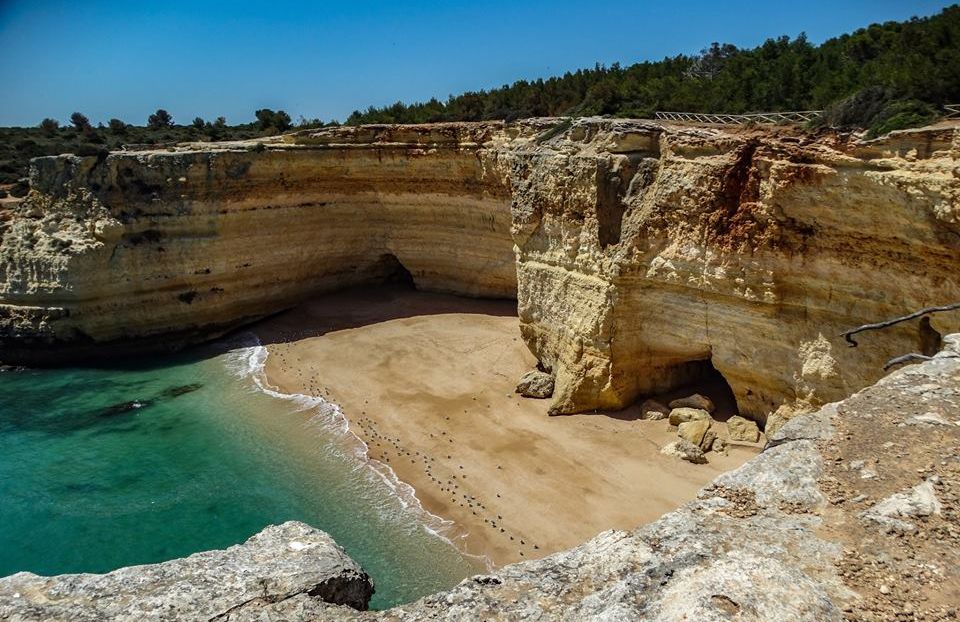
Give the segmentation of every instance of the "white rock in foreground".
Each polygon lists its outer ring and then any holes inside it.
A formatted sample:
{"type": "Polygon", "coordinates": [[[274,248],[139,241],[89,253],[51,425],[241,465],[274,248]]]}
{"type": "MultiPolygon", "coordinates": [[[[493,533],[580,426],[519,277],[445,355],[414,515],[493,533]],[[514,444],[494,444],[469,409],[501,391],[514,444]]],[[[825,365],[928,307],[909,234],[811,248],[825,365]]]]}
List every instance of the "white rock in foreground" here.
{"type": "Polygon", "coordinates": [[[71,574],[48,577],[22,572],[0,579],[0,620],[93,622],[107,620],[128,622],[231,619],[248,616],[252,619],[274,619],[268,610],[293,598],[315,609],[329,603],[365,610],[374,589],[369,577],[326,533],[299,522],[291,521],[280,525],[269,526],[243,543],[223,550],[208,551],[162,563],[127,567],[105,574],[71,574]]]}

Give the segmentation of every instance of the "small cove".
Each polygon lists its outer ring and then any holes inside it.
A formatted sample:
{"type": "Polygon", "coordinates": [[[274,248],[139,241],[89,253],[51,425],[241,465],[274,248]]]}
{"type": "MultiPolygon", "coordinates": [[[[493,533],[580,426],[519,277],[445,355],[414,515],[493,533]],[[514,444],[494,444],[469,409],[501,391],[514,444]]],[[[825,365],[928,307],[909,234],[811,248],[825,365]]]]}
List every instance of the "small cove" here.
{"type": "Polygon", "coordinates": [[[420,509],[397,494],[388,481],[357,458],[355,442],[332,412],[306,400],[286,399],[260,391],[249,369],[256,351],[247,344],[219,345],[178,355],[110,368],[78,368],[0,372],[0,576],[24,570],[46,575],[77,572],[104,572],[127,565],[157,562],[241,542],[269,524],[297,519],[328,532],[374,579],[377,591],[370,606],[380,609],[452,586],[465,576],[484,570],[480,561],[462,555],[450,542],[432,533],[420,509]]]}

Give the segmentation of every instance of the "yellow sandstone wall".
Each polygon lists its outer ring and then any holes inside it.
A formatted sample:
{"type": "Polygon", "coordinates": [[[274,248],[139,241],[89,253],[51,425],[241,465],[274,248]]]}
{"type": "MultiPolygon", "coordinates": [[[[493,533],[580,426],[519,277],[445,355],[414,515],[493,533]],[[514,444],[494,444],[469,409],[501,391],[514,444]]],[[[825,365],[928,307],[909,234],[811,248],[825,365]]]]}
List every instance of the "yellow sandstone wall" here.
{"type": "MultiPolygon", "coordinates": [[[[795,131],[685,128],[628,120],[581,119],[561,125],[551,119],[512,124],[453,124],[322,129],[253,143],[184,145],[173,151],[114,153],[104,158],[46,157],[35,161],[30,195],[7,220],[0,219],[0,360],[32,360],[67,352],[96,353],[118,347],[143,348],[196,341],[321,292],[383,278],[389,254],[399,258],[420,288],[469,295],[517,298],[523,339],[557,380],[552,407],[558,414],[624,406],[641,396],[690,380],[707,360],[729,381],[742,412],[762,421],[773,412],[777,421],[873,383],[887,358],[922,348],[917,322],[862,336],[860,348],[849,349],[838,335],[846,329],[960,298],[960,132],[953,128],[905,132],[868,144],[832,134],[810,135],[795,131]]],[[[960,331],[960,313],[933,317],[933,327],[943,333],[960,331]]]]}

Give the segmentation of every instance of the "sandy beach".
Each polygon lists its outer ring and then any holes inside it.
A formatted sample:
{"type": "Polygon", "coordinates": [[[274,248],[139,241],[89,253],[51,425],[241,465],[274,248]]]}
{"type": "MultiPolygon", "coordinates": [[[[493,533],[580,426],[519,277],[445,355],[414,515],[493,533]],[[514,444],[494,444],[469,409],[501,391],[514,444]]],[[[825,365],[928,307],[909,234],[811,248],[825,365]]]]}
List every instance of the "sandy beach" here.
{"type": "MultiPolygon", "coordinates": [[[[369,445],[369,458],[389,465],[401,480],[412,485],[425,509],[456,524],[450,535],[467,553],[486,556],[496,565],[540,557],[578,544],[606,529],[633,529],[694,498],[697,490],[721,473],[736,467],[757,453],[758,447],[732,446],[726,455],[710,453],[708,465],[694,465],[659,453],[659,448],[677,437],[666,421],[641,421],[637,407],[614,413],[548,417],[548,400],[525,399],[514,392],[517,379],[537,363],[520,338],[514,302],[469,299],[386,287],[325,295],[253,327],[270,354],[265,367],[269,382],[283,392],[320,395],[342,406],[353,431],[369,445]]],[[[697,388],[717,400],[721,411],[729,406],[715,386],[697,388]]],[[[665,397],[691,393],[686,389],[665,397]]]]}

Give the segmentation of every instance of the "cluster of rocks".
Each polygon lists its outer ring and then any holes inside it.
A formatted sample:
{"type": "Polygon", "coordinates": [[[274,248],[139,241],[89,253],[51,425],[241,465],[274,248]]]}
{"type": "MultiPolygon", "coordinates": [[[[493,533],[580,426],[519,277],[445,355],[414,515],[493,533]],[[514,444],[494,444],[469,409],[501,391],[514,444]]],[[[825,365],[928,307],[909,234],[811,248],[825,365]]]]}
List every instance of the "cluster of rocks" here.
{"type": "Polygon", "coordinates": [[[760,439],[760,430],[755,422],[739,416],[732,416],[726,422],[727,438],[720,436],[714,428],[715,421],[712,416],[716,409],[715,405],[711,399],[699,393],[670,401],[668,407],[655,400],[646,400],[641,407],[641,419],[652,420],[668,419],[670,426],[676,426],[679,439],[662,448],[661,453],[675,456],[693,463],[700,464],[706,462],[705,454],[710,451],[724,452],[729,441],[755,443],[760,439]]]}

